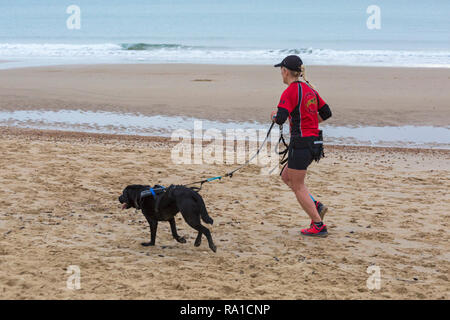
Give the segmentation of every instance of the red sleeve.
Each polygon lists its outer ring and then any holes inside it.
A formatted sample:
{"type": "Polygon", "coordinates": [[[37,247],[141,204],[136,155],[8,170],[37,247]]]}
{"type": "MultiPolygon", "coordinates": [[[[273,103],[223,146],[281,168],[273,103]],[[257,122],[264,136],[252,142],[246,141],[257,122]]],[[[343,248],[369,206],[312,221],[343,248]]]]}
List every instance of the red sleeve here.
{"type": "Polygon", "coordinates": [[[289,86],[283,93],[281,96],[278,106],[278,108],[282,108],[287,109],[290,114],[296,105],[293,102],[291,90],[289,90],[290,88],[289,86]]]}

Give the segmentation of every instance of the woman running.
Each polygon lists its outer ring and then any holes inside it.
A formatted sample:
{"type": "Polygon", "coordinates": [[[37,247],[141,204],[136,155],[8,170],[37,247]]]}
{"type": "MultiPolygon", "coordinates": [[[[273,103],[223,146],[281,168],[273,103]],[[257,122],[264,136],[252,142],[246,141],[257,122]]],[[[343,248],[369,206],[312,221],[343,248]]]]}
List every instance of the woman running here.
{"type": "Polygon", "coordinates": [[[291,54],[274,67],[281,67],[281,73],[283,81],[288,87],[282,94],[277,110],[272,112],[271,119],[278,124],[282,124],[289,118],[291,138],[289,146],[287,167],[282,168],[281,178],[292,190],[301,206],[312,220],[309,228],[301,230],[301,234],[308,236],[320,236],[324,237],[328,235],[326,226],[322,220],[327,208],[311,196],[305,184],[306,170],[313,160],[319,161],[323,154],[322,140],[319,131],[318,124],[332,116],[330,108],[308,81],[305,74],[305,68],[300,57],[291,54]],[[299,77],[302,77],[304,81],[299,81],[299,77]]]}

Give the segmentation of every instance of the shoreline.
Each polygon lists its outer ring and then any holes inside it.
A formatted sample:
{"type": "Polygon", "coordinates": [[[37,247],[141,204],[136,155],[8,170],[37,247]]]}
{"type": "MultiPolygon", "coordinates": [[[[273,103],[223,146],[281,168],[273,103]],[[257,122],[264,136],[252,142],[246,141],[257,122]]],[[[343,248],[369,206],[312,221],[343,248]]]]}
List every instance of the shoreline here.
{"type": "MultiPolygon", "coordinates": [[[[144,67],[179,66],[185,67],[188,66],[219,67],[217,68],[226,67],[257,67],[261,68],[268,67],[273,68],[273,64],[269,63],[213,63],[207,62],[203,63],[199,62],[141,62],[137,61],[123,62],[99,62],[85,63],[77,61],[72,63],[68,62],[59,64],[39,65],[34,65],[19,67],[8,69],[0,69],[0,71],[5,70],[28,69],[67,68],[81,68],[98,67],[121,66],[140,66],[144,67]]],[[[363,65],[329,64],[323,65],[315,64],[306,65],[306,68],[318,69],[329,68],[344,68],[367,69],[401,69],[429,70],[433,70],[450,71],[450,66],[446,67],[440,66],[401,66],[403,65],[391,66],[363,65]]],[[[0,60],[0,63],[4,63],[23,62],[23,60],[0,60]]],[[[279,70],[278,68],[274,68],[275,70],[279,70]]]]}
{"type": "MultiPolygon", "coordinates": [[[[44,64],[40,65],[32,64],[25,66],[12,67],[7,69],[0,69],[1,70],[32,69],[38,69],[56,67],[81,67],[104,66],[104,67],[111,66],[125,66],[129,65],[146,66],[169,66],[173,65],[175,66],[179,65],[184,66],[195,66],[200,65],[200,66],[223,67],[239,67],[243,66],[258,67],[271,67],[274,65],[270,63],[222,63],[200,62],[156,62],[124,61],[98,62],[94,60],[91,62],[73,61],[73,62],[68,61],[55,64],[44,64]]],[[[390,69],[398,69],[439,70],[450,70],[450,66],[439,66],[437,65],[423,66],[389,65],[361,65],[339,64],[309,64],[306,68],[362,68],[375,69],[379,68],[390,69]]],[[[0,60],[0,63],[17,63],[24,62],[24,60],[0,60]]]]}
{"type": "MultiPolygon", "coordinates": [[[[66,141],[75,140],[79,141],[90,140],[107,141],[112,142],[129,141],[135,143],[142,143],[147,146],[152,144],[169,145],[175,145],[179,141],[171,141],[171,137],[153,136],[149,136],[126,134],[95,133],[87,132],[38,129],[24,128],[5,126],[0,126],[0,135],[15,137],[20,137],[48,141],[66,141]]],[[[450,149],[413,147],[403,147],[391,146],[393,147],[379,146],[350,145],[326,144],[326,149],[343,151],[344,150],[355,152],[359,150],[378,152],[401,152],[413,154],[424,153],[434,153],[443,155],[450,154],[450,149]]],[[[203,142],[204,146],[210,142],[203,142]]]]}
{"type": "Polygon", "coordinates": [[[35,43],[31,44],[23,43],[4,43],[0,44],[3,54],[2,59],[23,59],[22,66],[31,65],[38,65],[47,66],[59,64],[123,64],[132,63],[159,64],[170,63],[181,64],[260,65],[271,65],[282,60],[288,54],[299,54],[308,66],[346,66],[401,67],[450,68],[450,63],[448,56],[450,52],[448,46],[428,50],[423,48],[403,47],[392,47],[379,44],[375,47],[369,48],[364,46],[360,47],[356,44],[349,46],[327,46],[295,48],[288,49],[277,46],[242,46],[235,44],[212,46],[206,43],[202,45],[194,45],[172,43],[144,42],[127,42],[114,41],[109,43],[35,43]]]}
{"type": "MultiPolygon", "coordinates": [[[[63,109],[57,110],[25,110],[5,111],[0,109],[0,126],[38,130],[75,131],[91,133],[100,133],[120,135],[133,135],[167,137],[183,135],[191,135],[201,131],[202,138],[211,139],[212,129],[214,139],[258,141],[263,139],[270,123],[228,121],[224,122],[183,116],[166,116],[162,115],[148,116],[135,112],[131,113],[100,111],[88,111],[63,109]]],[[[328,145],[393,147],[432,149],[450,149],[450,128],[434,126],[414,126],[410,125],[396,126],[334,126],[326,123],[319,128],[324,132],[324,143],[328,145]]],[[[271,140],[278,140],[279,131],[277,127],[272,131],[271,140]]],[[[287,124],[283,129],[285,138],[289,138],[287,124]]]]}

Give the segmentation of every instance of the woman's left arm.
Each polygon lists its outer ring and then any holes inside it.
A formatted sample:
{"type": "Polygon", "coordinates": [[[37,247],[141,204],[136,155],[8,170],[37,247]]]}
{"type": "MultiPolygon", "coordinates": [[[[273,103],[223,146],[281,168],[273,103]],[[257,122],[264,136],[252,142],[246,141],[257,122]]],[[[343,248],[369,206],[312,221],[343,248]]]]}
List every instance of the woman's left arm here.
{"type": "Polygon", "coordinates": [[[288,87],[282,94],[276,111],[271,112],[271,120],[279,125],[281,125],[286,121],[289,116],[290,112],[293,110],[294,106],[291,100],[293,94],[289,91],[291,87],[288,87]]]}
{"type": "Polygon", "coordinates": [[[276,123],[280,125],[281,125],[286,121],[289,116],[289,112],[287,109],[280,107],[278,107],[278,109],[274,111],[272,111],[271,116],[271,120],[276,123]]]}

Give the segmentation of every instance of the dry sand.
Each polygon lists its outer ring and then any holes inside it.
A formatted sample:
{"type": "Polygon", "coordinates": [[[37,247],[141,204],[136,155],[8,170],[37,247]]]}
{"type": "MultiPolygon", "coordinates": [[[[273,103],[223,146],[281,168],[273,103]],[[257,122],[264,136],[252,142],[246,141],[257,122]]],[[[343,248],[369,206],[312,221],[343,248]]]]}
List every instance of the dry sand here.
{"type": "MultiPolygon", "coordinates": [[[[210,228],[218,249],[217,254],[210,251],[205,240],[199,248],[193,246],[196,233],[178,216],[179,233],[189,239],[185,245],[172,240],[167,222],[159,224],[156,247],[142,247],[140,243],[149,239],[149,230],[143,216],[133,210],[121,211],[117,199],[123,187],[131,183],[179,183],[212,176],[235,167],[222,165],[173,165],[170,161],[170,143],[162,139],[37,131],[1,128],[0,184],[2,192],[0,203],[0,299],[85,299],[89,298],[164,299],[375,299],[450,299],[450,251],[449,222],[450,151],[370,148],[327,147],[325,160],[311,166],[308,182],[311,191],[331,207],[326,219],[330,234],[326,239],[300,239],[299,230],[310,223],[292,194],[277,176],[260,176],[258,167],[250,166],[231,179],[207,183],[201,192],[215,225],[210,228]],[[66,290],[67,269],[70,264],[81,267],[81,290],[66,290]],[[366,288],[367,268],[372,265],[381,267],[381,289],[372,291],[366,288]]],[[[112,89],[105,87],[97,102],[109,100],[104,94],[112,89]]],[[[97,88],[79,95],[94,97],[97,88]]],[[[75,79],[81,79],[83,69],[77,69],[75,79]]],[[[24,79],[24,88],[34,79],[24,79]]],[[[60,99],[56,93],[51,99],[60,99]]]]}
{"type": "MultiPolygon", "coordinates": [[[[311,167],[307,183],[314,194],[331,207],[326,219],[330,234],[327,239],[301,239],[298,232],[310,222],[292,194],[277,176],[260,175],[258,166],[250,166],[231,179],[208,183],[201,192],[215,224],[210,229],[219,251],[212,254],[205,241],[199,249],[193,246],[196,233],[178,216],[177,222],[181,235],[188,237],[188,244],[179,244],[172,239],[167,223],[160,223],[156,247],[144,248],[139,244],[149,238],[148,226],[141,213],[120,210],[117,198],[126,184],[182,183],[228,171],[235,166],[215,165],[173,165],[170,160],[171,143],[165,139],[1,128],[0,163],[0,298],[37,299],[41,298],[76,299],[98,298],[157,299],[347,299],[373,298],[390,299],[450,299],[450,246],[449,223],[450,151],[382,148],[327,147],[325,159],[311,167]],[[66,288],[68,265],[78,265],[81,269],[81,290],[71,291],[66,288]],[[372,265],[381,267],[381,289],[372,291],[367,288],[367,268],[372,265]]],[[[72,109],[138,112],[145,114],[185,115],[217,120],[266,121],[284,88],[278,70],[270,66],[173,65],[115,65],[42,67],[0,71],[0,110],[37,109],[57,110],[72,109]]],[[[334,125],[425,125],[448,126],[450,98],[447,88],[450,73],[447,69],[329,67],[310,67],[307,72],[331,106],[334,116],[327,122],[334,125]]]]}
{"type": "MultiPolygon", "coordinates": [[[[271,110],[275,108],[284,89],[278,69],[271,66],[238,66],[182,64],[156,65],[132,65],[61,66],[0,70],[0,109],[14,110],[21,109],[73,109],[139,112],[145,114],[184,115],[216,120],[267,121],[271,110]]],[[[316,85],[320,93],[329,103],[334,115],[327,123],[334,125],[425,125],[448,126],[450,117],[450,96],[448,92],[450,69],[390,68],[358,67],[315,67],[307,67],[310,81],[316,85]]]]}

